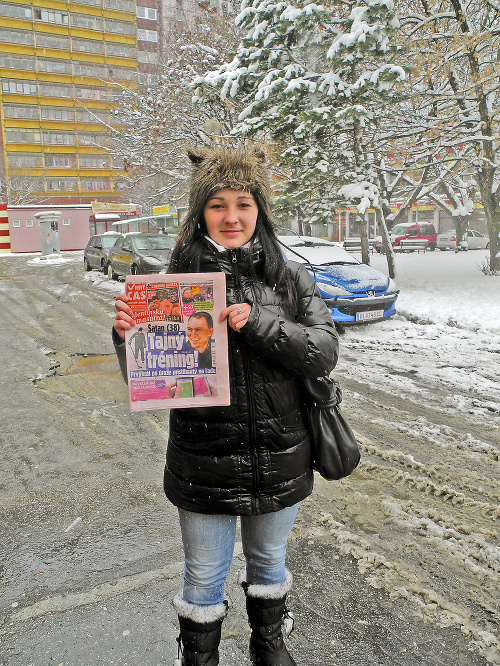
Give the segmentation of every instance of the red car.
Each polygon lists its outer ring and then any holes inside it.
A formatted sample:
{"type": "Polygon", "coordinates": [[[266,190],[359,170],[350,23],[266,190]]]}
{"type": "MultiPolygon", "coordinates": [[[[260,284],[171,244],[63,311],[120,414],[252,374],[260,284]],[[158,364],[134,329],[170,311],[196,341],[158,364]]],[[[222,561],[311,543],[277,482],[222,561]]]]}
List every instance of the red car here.
{"type": "Polygon", "coordinates": [[[419,240],[423,239],[427,240],[426,249],[433,251],[436,249],[437,243],[437,237],[436,230],[433,224],[429,223],[404,223],[395,225],[390,232],[390,239],[393,247],[395,247],[399,244],[401,240],[419,240]]]}

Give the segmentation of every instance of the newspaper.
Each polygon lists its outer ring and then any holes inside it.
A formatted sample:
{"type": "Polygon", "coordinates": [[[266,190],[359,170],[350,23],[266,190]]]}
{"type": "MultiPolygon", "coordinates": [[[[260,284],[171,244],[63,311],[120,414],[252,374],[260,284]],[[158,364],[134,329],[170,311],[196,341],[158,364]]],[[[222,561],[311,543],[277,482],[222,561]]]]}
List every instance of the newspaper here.
{"type": "Polygon", "coordinates": [[[135,275],[126,277],[126,292],[130,297],[129,304],[133,311],[136,325],[125,334],[126,354],[130,410],[136,411],[191,407],[230,405],[227,339],[227,323],[218,321],[220,312],[226,307],[225,275],[221,273],[190,273],[183,274],[135,275]]]}

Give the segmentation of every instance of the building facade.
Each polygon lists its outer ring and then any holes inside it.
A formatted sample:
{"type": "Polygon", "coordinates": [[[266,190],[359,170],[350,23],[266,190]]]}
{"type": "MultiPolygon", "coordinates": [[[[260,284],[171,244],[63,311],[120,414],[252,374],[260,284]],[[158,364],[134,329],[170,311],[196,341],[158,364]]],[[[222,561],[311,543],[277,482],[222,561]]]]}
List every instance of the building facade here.
{"type": "Polygon", "coordinates": [[[58,0],[0,0],[0,108],[2,131],[0,156],[3,176],[13,199],[29,196],[53,203],[84,203],[97,199],[116,198],[116,182],[121,172],[105,149],[109,146],[109,134],[102,122],[112,124],[112,108],[120,85],[136,86],[138,78],[138,53],[136,3],[131,0],[73,0],[69,3],[58,0]]]}

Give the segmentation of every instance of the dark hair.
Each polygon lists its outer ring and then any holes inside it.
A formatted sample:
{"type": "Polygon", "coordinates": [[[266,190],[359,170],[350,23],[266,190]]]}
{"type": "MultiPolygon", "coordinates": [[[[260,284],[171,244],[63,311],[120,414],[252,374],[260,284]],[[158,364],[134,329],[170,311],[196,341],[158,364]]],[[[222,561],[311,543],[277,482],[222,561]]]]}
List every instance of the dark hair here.
{"type": "Polygon", "coordinates": [[[193,313],[188,319],[188,323],[192,318],[202,318],[206,321],[208,328],[213,328],[213,320],[212,316],[209,312],[203,311],[193,313]]]}

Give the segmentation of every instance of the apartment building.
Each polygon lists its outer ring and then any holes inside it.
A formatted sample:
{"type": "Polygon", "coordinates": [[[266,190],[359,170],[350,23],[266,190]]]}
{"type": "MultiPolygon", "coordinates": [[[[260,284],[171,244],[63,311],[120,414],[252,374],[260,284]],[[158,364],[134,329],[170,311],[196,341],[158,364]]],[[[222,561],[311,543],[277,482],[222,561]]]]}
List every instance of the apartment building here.
{"type": "Polygon", "coordinates": [[[113,126],[113,110],[121,85],[135,87],[155,76],[155,67],[163,55],[168,55],[168,45],[181,31],[192,30],[207,11],[233,15],[237,12],[231,0],[0,0],[0,171],[1,191],[9,190],[11,203],[21,203],[29,200],[55,204],[79,204],[99,200],[121,201],[119,181],[122,170],[106,149],[110,146],[110,135],[106,125],[113,126]]]}
{"type": "MultiPolygon", "coordinates": [[[[118,92],[117,83],[129,86],[137,86],[139,62],[138,43],[159,44],[148,39],[138,42],[138,12],[145,12],[132,0],[0,0],[0,108],[2,131],[0,157],[2,170],[11,192],[28,194],[49,203],[87,203],[96,199],[115,199],[120,195],[115,184],[121,172],[106,150],[110,140],[109,133],[100,121],[113,124],[111,111],[118,92]]],[[[151,37],[158,25],[152,14],[144,18],[151,32],[144,35],[151,37]]]]}
{"type": "Polygon", "coordinates": [[[160,60],[160,54],[164,47],[163,14],[163,0],[138,0],[136,7],[137,37],[139,80],[145,82],[160,60]]]}

